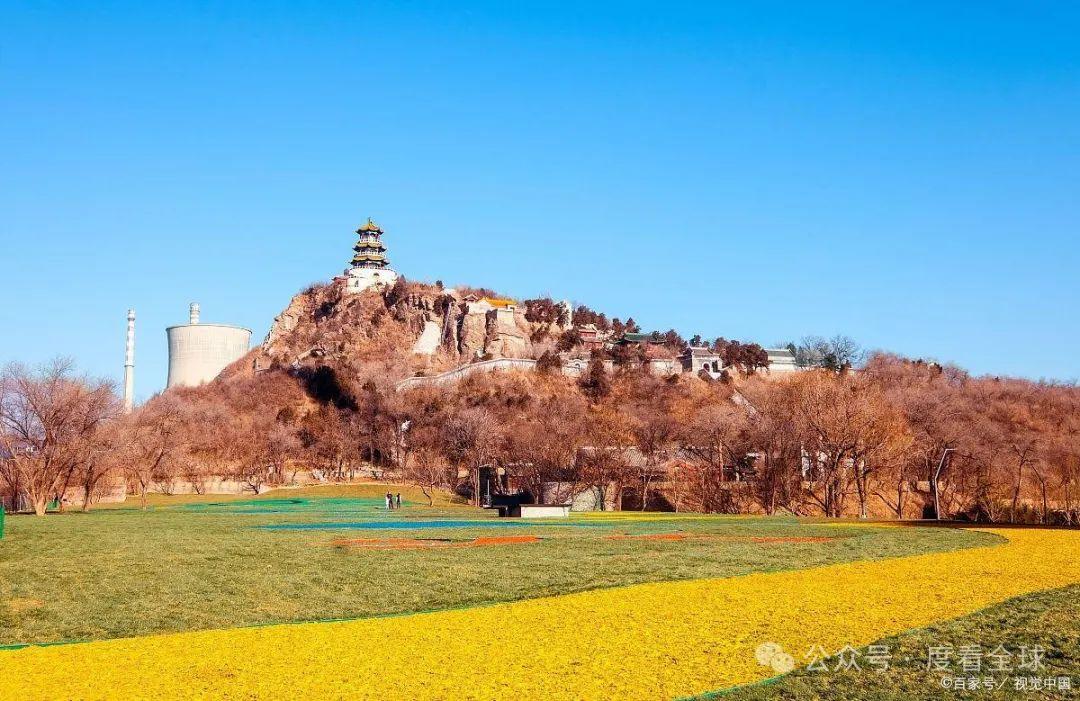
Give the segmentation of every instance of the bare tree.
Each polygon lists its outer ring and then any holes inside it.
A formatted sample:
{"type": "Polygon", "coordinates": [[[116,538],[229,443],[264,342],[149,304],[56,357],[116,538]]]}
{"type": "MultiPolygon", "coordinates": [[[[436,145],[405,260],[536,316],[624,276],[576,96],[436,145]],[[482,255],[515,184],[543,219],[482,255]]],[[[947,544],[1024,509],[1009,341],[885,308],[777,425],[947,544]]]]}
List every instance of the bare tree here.
{"type": "Polygon", "coordinates": [[[64,488],[70,483],[77,470],[86,466],[89,459],[97,457],[93,445],[96,433],[108,419],[118,414],[119,404],[109,382],[74,378],[70,361],[57,359],[34,373],[19,365],[8,366],[0,376],[0,442],[4,455],[0,465],[0,474],[12,491],[26,493],[37,515],[44,515],[49,500],[62,497],[64,488]]]}
{"type": "Polygon", "coordinates": [[[746,412],[728,398],[718,395],[714,400],[698,408],[689,422],[681,426],[677,436],[681,453],[689,463],[690,473],[693,477],[689,485],[696,507],[702,511],[728,513],[736,508],[729,482],[737,478],[738,470],[746,466],[746,457],[751,449],[747,424],[748,418],[746,412]]]}
{"type": "Polygon", "coordinates": [[[808,336],[803,338],[798,345],[793,344],[797,364],[801,367],[813,367],[836,371],[840,371],[857,366],[864,359],[864,354],[859,344],[849,337],[842,335],[837,335],[829,339],[818,336],[808,336]]]}
{"type": "Polygon", "coordinates": [[[446,422],[439,420],[433,420],[425,423],[413,423],[409,431],[409,439],[411,446],[411,459],[406,461],[403,471],[403,478],[408,482],[418,486],[428,501],[429,506],[433,505],[435,492],[441,488],[445,489],[451,487],[456,470],[447,459],[444,451],[447,439],[445,434],[446,422]]]}
{"type": "Polygon", "coordinates": [[[176,471],[176,459],[185,444],[185,436],[182,427],[182,405],[175,395],[167,394],[153,399],[132,416],[127,426],[129,433],[127,444],[128,455],[124,470],[130,487],[134,488],[139,494],[141,508],[147,508],[147,494],[155,483],[169,483],[176,471]]]}
{"type": "Polygon", "coordinates": [[[796,413],[800,423],[806,457],[806,475],[811,485],[811,495],[820,505],[826,516],[838,517],[843,514],[845,499],[853,487],[858,499],[860,517],[867,517],[871,478],[879,469],[897,459],[907,441],[906,426],[896,410],[885,403],[877,389],[863,380],[821,372],[806,372],[790,384],[796,413]]]}
{"type": "Polygon", "coordinates": [[[82,511],[89,511],[103,484],[107,484],[111,476],[122,473],[122,459],[124,434],[119,425],[112,420],[101,425],[85,444],[85,458],[73,476],[73,480],[82,491],[82,511]]]}
{"type": "Polygon", "coordinates": [[[632,465],[631,454],[634,450],[629,419],[625,413],[599,407],[593,407],[586,418],[584,444],[577,459],[579,468],[578,477],[580,483],[596,489],[599,508],[604,511],[609,503],[617,509],[621,509],[623,489],[629,484],[636,481],[636,471],[632,465]]]}
{"type": "Polygon", "coordinates": [[[635,444],[643,458],[640,467],[641,511],[647,508],[651,485],[661,472],[660,464],[669,457],[677,436],[678,424],[670,414],[656,407],[639,407],[631,430],[635,444]]]}
{"type": "Polygon", "coordinates": [[[310,461],[321,470],[324,475],[338,481],[354,478],[355,465],[360,461],[360,442],[356,437],[362,433],[356,425],[354,412],[342,411],[330,406],[324,406],[305,417],[301,433],[301,438],[306,447],[310,461]]]}
{"type": "Polygon", "coordinates": [[[560,401],[542,401],[531,403],[527,410],[519,411],[514,422],[504,434],[504,465],[513,466],[516,475],[529,492],[539,501],[551,501],[561,503],[569,501],[580,484],[577,468],[577,458],[584,446],[584,406],[580,399],[569,397],[560,401]]]}
{"type": "Polygon", "coordinates": [[[483,467],[493,461],[501,436],[501,431],[492,413],[483,407],[474,407],[454,412],[449,417],[446,428],[447,454],[454,461],[465,465],[471,475],[473,504],[479,506],[481,502],[481,493],[480,472],[483,467]]]}
{"type": "Polygon", "coordinates": [[[232,477],[243,484],[255,494],[260,494],[266,486],[288,483],[295,479],[295,473],[287,473],[292,460],[300,451],[301,443],[294,428],[285,421],[263,414],[242,423],[235,431],[240,440],[231,473],[232,477]]]}

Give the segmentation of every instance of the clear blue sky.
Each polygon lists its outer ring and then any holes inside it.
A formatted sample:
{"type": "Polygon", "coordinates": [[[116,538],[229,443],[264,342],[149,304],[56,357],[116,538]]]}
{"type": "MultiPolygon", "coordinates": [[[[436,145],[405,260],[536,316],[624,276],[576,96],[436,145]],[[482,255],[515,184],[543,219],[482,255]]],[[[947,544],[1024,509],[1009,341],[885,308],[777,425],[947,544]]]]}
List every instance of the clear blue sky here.
{"type": "Polygon", "coordinates": [[[188,301],[200,301],[204,320],[246,324],[259,340],[295,291],[344,269],[357,226],[370,214],[385,227],[393,263],[410,278],[485,285],[519,297],[550,292],[653,327],[772,343],[811,334],[853,336],[865,346],[958,363],[975,372],[1070,380],[1080,377],[1080,6],[1075,3],[596,3],[229,2],[208,3],[7,2],[0,6],[0,360],[35,363],[66,353],[92,374],[121,377],[125,310],[138,309],[138,397],[145,398],[165,384],[165,326],[185,321],[188,301]]]}

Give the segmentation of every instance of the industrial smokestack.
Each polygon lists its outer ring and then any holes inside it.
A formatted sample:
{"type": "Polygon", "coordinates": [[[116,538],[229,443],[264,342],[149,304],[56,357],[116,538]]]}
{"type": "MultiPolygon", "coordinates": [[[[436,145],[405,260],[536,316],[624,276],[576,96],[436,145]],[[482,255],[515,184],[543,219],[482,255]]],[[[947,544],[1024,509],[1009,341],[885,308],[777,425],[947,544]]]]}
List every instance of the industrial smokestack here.
{"type": "Polygon", "coordinates": [[[123,404],[125,413],[129,413],[133,410],[134,402],[134,364],[135,342],[135,313],[134,309],[129,309],[127,315],[127,324],[124,371],[124,395],[123,404]]]}
{"type": "Polygon", "coordinates": [[[189,325],[195,325],[199,324],[200,316],[200,308],[198,303],[194,302],[190,304],[189,311],[189,325]]]}

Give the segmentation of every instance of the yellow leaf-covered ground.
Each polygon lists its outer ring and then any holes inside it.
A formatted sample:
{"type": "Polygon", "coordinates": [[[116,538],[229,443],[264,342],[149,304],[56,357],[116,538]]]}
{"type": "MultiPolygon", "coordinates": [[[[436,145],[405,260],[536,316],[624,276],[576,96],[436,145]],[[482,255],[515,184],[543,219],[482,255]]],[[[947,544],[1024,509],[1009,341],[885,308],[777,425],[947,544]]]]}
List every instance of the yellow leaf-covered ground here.
{"type": "Polygon", "coordinates": [[[9,698],[298,698],[445,699],[546,698],[576,699],[675,698],[761,679],[776,673],[755,660],[755,647],[772,641],[798,656],[815,644],[829,650],[866,644],[887,635],[966,614],[1011,597],[1080,582],[1080,532],[1033,530],[1000,530],[1007,542],[995,547],[725,579],[648,584],[471,609],[390,618],[197,632],[0,652],[0,695],[9,698]]]}

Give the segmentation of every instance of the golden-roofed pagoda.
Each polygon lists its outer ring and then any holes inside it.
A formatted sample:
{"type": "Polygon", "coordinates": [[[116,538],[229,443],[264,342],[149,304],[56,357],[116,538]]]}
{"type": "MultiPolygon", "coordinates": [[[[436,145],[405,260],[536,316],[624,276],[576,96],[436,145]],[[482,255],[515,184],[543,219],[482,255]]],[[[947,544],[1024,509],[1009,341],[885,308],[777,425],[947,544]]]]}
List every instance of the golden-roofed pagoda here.
{"type": "Polygon", "coordinates": [[[370,287],[392,285],[398,278],[397,273],[389,267],[389,262],[386,255],[386,247],[380,238],[384,232],[370,217],[356,231],[358,239],[353,248],[354,252],[349,269],[345,271],[346,290],[350,292],[360,292],[370,287]]]}
{"type": "Polygon", "coordinates": [[[351,263],[353,267],[376,269],[388,267],[389,262],[386,257],[386,246],[381,240],[383,230],[369,217],[366,223],[355,231],[359,237],[353,249],[354,253],[351,263]]]}

